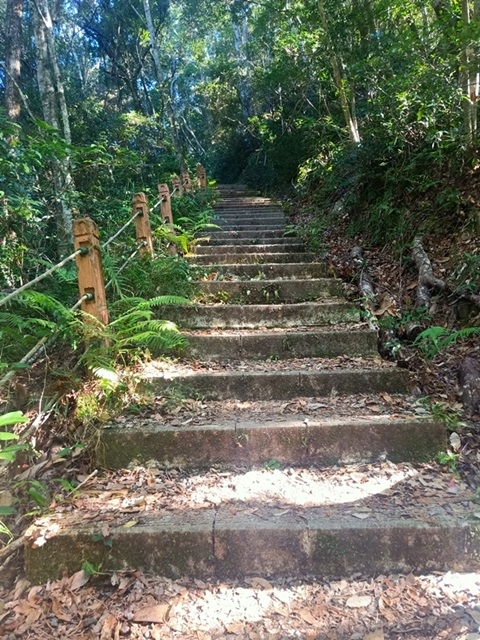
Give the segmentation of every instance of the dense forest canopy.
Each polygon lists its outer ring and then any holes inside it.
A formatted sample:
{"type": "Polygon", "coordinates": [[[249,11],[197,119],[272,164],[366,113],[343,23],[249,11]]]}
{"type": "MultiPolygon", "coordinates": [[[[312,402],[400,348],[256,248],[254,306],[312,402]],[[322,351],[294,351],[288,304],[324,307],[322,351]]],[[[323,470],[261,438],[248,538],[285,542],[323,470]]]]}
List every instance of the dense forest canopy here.
{"type": "Polygon", "coordinates": [[[222,0],[5,0],[1,1],[0,84],[4,107],[0,113],[0,190],[2,195],[0,281],[2,288],[16,287],[39,259],[50,260],[71,250],[71,216],[89,214],[106,228],[119,217],[134,190],[153,190],[157,182],[201,161],[218,181],[243,180],[260,189],[300,188],[314,193],[322,205],[340,201],[354,213],[354,229],[370,229],[374,241],[403,233],[411,226],[430,223],[432,214],[448,217],[459,212],[459,194],[450,177],[475,166],[477,146],[477,106],[480,29],[479,0],[222,0]]]}

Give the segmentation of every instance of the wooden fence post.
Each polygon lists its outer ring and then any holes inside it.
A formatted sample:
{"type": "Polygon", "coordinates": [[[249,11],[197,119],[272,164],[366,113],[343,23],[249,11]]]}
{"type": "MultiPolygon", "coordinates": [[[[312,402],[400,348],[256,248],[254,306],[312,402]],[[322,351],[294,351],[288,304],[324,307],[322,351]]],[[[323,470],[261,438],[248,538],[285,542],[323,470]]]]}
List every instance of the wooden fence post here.
{"type": "Polygon", "coordinates": [[[199,163],[197,163],[197,169],[196,167],[197,177],[197,185],[199,189],[206,189],[207,187],[207,182],[206,169],[199,163]]]}
{"type": "Polygon", "coordinates": [[[132,215],[139,213],[135,218],[135,223],[136,237],[138,242],[145,242],[144,246],[141,247],[140,254],[142,257],[148,255],[153,256],[153,246],[149,216],[148,201],[146,195],[142,192],[134,194],[132,201],[132,215]]]}
{"type": "MultiPolygon", "coordinates": [[[[171,206],[171,201],[170,192],[168,184],[159,184],[158,187],[159,198],[161,199],[161,212],[162,220],[166,223],[172,225],[172,233],[175,233],[173,227],[173,218],[171,206]]],[[[169,248],[169,254],[173,255],[177,253],[177,248],[176,244],[172,243],[169,248]]]]}
{"type": "Polygon", "coordinates": [[[81,304],[81,310],[93,316],[105,325],[109,322],[101,256],[99,242],[98,228],[95,222],[89,218],[73,220],[73,228],[75,249],[85,248],[88,252],[76,256],[76,260],[80,297],[90,293],[89,299],[83,300],[81,304]]]}
{"type": "Polygon", "coordinates": [[[159,184],[158,187],[159,198],[161,201],[160,208],[161,206],[161,214],[162,220],[166,223],[173,225],[173,219],[171,207],[171,200],[169,188],[168,184],[159,184]]]}
{"type": "Polygon", "coordinates": [[[191,193],[193,188],[192,185],[189,173],[185,171],[182,175],[182,179],[184,190],[187,193],[191,193]]]}
{"type": "Polygon", "coordinates": [[[174,193],[172,194],[176,197],[183,197],[183,190],[184,192],[183,185],[181,179],[177,176],[176,175],[172,178],[172,182],[174,189],[174,193]]]}

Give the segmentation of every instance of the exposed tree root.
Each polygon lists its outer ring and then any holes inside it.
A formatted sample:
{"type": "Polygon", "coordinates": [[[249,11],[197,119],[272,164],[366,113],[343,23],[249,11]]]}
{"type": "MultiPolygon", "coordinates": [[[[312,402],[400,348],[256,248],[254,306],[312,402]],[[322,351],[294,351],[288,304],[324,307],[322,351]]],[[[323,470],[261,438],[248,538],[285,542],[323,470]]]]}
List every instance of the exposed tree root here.
{"type": "Polygon", "coordinates": [[[474,358],[467,357],[459,364],[458,376],[460,388],[460,395],[467,417],[472,417],[475,413],[480,412],[480,361],[474,358]]]}
{"type": "Polygon", "coordinates": [[[416,236],[413,242],[412,249],[412,257],[415,263],[419,273],[417,292],[417,297],[416,306],[429,308],[432,290],[439,290],[441,291],[446,289],[446,283],[442,280],[434,276],[432,265],[428,256],[423,247],[420,235],[416,236]]]}

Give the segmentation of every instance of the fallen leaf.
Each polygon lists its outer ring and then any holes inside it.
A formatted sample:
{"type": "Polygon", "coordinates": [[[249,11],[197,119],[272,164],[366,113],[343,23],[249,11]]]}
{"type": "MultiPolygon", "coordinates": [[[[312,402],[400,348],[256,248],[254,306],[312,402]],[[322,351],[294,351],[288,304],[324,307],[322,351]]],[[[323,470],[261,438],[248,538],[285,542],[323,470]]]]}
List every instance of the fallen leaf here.
{"type": "Polygon", "coordinates": [[[300,610],[296,613],[301,617],[303,621],[308,623],[309,624],[314,625],[318,624],[318,620],[311,614],[309,610],[305,609],[300,610]]]}
{"type": "Polygon", "coordinates": [[[260,577],[255,577],[250,580],[250,583],[252,587],[257,589],[259,588],[267,590],[271,590],[273,588],[272,586],[267,580],[260,577]]]}
{"type": "Polygon", "coordinates": [[[133,618],[133,622],[159,623],[166,622],[169,618],[172,605],[164,603],[139,609],[135,614],[133,618]]]}
{"type": "Polygon", "coordinates": [[[112,640],[112,633],[117,625],[117,621],[114,615],[109,614],[105,620],[102,627],[100,636],[100,640],[112,640]]]}
{"type": "Polygon", "coordinates": [[[372,600],[371,596],[367,595],[352,595],[346,602],[346,606],[352,608],[360,608],[369,606],[371,604],[372,600]]]}
{"type": "Polygon", "coordinates": [[[363,640],[384,640],[385,638],[383,631],[383,629],[378,629],[374,631],[365,635],[363,640]]]}
{"type": "Polygon", "coordinates": [[[133,527],[138,524],[138,520],[131,520],[129,521],[123,525],[124,527],[125,528],[129,528],[133,527]]]}
{"type": "Polygon", "coordinates": [[[74,574],[71,578],[70,589],[74,591],[79,589],[89,582],[90,577],[84,570],[80,570],[74,574]]]}
{"type": "Polygon", "coordinates": [[[352,514],[351,515],[359,519],[365,519],[369,517],[370,515],[370,513],[362,512],[352,512],[352,514]]]}

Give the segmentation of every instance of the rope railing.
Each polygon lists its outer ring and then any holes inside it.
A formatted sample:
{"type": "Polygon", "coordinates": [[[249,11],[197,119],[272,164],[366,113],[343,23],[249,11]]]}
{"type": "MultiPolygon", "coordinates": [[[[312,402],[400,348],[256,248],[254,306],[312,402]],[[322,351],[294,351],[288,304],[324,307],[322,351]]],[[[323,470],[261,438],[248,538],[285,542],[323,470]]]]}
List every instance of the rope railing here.
{"type": "Polygon", "coordinates": [[[19,294],[35,285],[75,258],[77,256],[88,252],[88,248],[81,247],[69,256],[40,275],[32,280],[26,283],[6,296],[0,299],[0,306],[2,306],[19,295],[19,294]]]}
{"type": "Polygon", "coordinates": [[[141,211],[136,211],[135,213],[117,232],[101,245],[101,248],[104,249],[112,243],[115,239],[121,235],[126,228],[139,216],[143,214],[143,212],[141,211]]]}
{"type": "MultiPolygon", "coordinates": [[[[72,260],[76,259],[78,282],[81,297],[68,311],[73,312],[81,307],[85,314],[85,323],[91,315],[104,324],[108,324],[108,317],[106,291],[115,281],[112,277],[105,286],[100,252],[113,243],[134,221],[138,246],[117,270],[117,274],[121,273],[138,253],[153,256],[153,248],[149,217],[149,213],[161,205],[161,216],[164,221],[173,222],[170,199],[176,192],[180,196],[192,190],[192,184],[188,173],[183,173],[182,180],[175,176],[173,192],[166,184],[159,184],[159,199],[150,210],[144,193],[135,194],[132,207],[132,216],[117,232],[100,245],[98,235],[98,228],[95,222],[89,218],[75,219],[73,225],[75,251],[40,275],[0,299],[0,306],[4,305],[24,291],[32,287],[72,260]]],[[[17,364],[29,364],[35,361],[40,351],[56,340],[59,331],[54,330],[52,335],[41,338],[33,348],[17,364]]],[[[197,184],[200,189],[206,188],[206,178],[205,171],[201,165],[197,165],[197,184]]],[[[12,368],[0,381],[1,388],[15,375],[16,370],[12,368]]]]}
{"type": "MultiPolygon", "coordinates": [[[[136,255],[141,251],[143,247],[147,246],[147,242],[146,241],[142,241],[137,247],[133,253],[129,256],[122,266],[117,269],[117,275],[121,273],[136,255]]],[[[112,277],[105,285],[105,290],[106,290],[113,284],[114,280],[112,277]]]]}
{"type": "MultiPolygon", "coordinates": [[[[39,351],[43,349],[49,342],[55,340],[55,333],[50,336],[45,336],[38,341],[34,347],[20,360],[18,364],[31,364],[35,359],[39,351]]],[[[83,302],[89,298],[92,294],[87,293],[78,300],[68,311],[72,312],[79,308],[83,302]]],[[[0,379],[0,388],[4,386],[13,377],[16,372],[14,369],[7,373],[4,377],[0,379]]]]}

